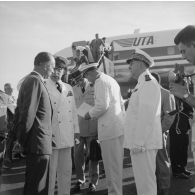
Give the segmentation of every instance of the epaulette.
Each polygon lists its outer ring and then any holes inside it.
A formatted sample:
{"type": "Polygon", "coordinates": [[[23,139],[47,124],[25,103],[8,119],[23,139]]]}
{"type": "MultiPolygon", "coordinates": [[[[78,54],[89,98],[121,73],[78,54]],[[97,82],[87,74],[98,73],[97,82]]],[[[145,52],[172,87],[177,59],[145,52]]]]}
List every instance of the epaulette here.
{"type": "Polygon", "coordinates": [[[145,75],[145,81],[150,81],[151,79],[149,75],[145,75]]]}
{"type": "Polygon", "coordinates": [[[137,88],[133,90],[132,89],[132,93],[136,92],[138,89],[137,88]]]}

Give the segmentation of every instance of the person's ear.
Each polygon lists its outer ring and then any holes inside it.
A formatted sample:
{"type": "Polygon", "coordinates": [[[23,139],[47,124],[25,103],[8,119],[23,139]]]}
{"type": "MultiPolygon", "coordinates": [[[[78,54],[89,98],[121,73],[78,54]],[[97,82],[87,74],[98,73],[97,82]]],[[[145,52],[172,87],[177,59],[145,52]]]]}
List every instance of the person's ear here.
{"type": "Polygon", "coordinates": [[[44,65],[44,69],[46,72],[47,68],[47,65],[45,63],[44,65]]]}

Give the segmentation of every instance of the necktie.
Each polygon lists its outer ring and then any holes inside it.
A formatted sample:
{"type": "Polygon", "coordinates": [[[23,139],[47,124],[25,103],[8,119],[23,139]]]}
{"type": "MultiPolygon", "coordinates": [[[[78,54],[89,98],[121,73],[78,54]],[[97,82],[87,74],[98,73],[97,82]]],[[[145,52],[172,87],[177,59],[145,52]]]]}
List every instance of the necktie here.
{"type": "Polygon", "coordinates": [[[82,93],[86,92],[85,91],[85,88],[83,87],[81,87],[82,93]]]}
{"type": "Polygon", "coordinates": [[[62,92],[62,88],[60,84],[57,82],[56,83],[57,88],[60,93],[62,92]]]}

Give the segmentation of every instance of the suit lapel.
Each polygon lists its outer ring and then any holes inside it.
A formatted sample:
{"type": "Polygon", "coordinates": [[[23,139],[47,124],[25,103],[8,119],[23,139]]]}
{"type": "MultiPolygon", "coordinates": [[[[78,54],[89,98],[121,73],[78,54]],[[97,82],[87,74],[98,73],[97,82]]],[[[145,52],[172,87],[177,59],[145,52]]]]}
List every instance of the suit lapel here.
{"type": "Polygon", "coordinates": [[[48,90],[45,84],[45,82],[40,76],[40,75],[35,72],[31,72],[30,75],[36,76],[40,81],[40,83],[41,81],[46,90],[49,98],[51,109],[51,121],[53,117],[53,108],[50,97],[48,90]]]}

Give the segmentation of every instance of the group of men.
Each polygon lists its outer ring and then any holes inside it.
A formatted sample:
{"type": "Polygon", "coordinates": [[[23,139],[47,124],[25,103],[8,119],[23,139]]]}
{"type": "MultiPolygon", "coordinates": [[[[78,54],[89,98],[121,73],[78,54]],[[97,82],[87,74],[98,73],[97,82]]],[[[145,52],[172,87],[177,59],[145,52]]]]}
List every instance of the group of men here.
{"type": "MultiPolygon", "coordinates": [[[[190,176],[190,172],[186,170],[188,145],[189,140],[188,132],[189,128],[189,111],[194,105],[195,100],[194,95],[190,93],[188,85],[172,82],[170,84],[170,92],[162,88],[151,75],[148,69],[153,64],[135,52],[134,52],[131,58],[127,61],[130,65],[131,74],[138,82],[133,90],[129,101],[126,119],[126,125],[125,132],[127,140],[126,143],[131,152],[131,156],[137,192],[140,195],[154,195],[159,194],[166,195],[170,194],[170,172],[167,153],[165,146],[165,132],[170,129],[170,140],[172,144],[171,153],[171,164],[173,173],[176,176],[182,175],[186,177],[190,176]],[[173,95],[181,100],[179,107],[174,99],[173,95]],[[176,131],[181,131],[176,135],[172,136],[176,131]],[[179,119],[178,117],[185,118],[185,121],[179,119]],[[174,112],[178,113],[175,118],[174,112]],[[181,124],[182,122],[186,124],[181,124]]],[[[195,26],[189,25],[180,31],[175,37],[174,41],[183,57],[191,63],[195,65],[195,26]]],[[[191,188],[190,192],[195,194],[195,188],[191,188]]],[[[192,136],[194,132],[192,126],[192,136]]]]}
{"type": "MultiPolygon", "coordinates": [[[[61,81],[62,76],[67,73],[67,65],[61,57],[55,57],[51,54],[47,52],[42,52],[37,55],[34,60],[34,68],[32,72],[25,77],[20,87],[16,110],[15,109],[14,131],[19,142],[22,146],[26,154],[26,170],[24,190],[23,195],[41,195],[54,194],[57,173],[58,194],[70,194],[72,168],[71,155],[71,149],[75,144],[75,165],[78,182],[76,186],[79,191],[81,184],[86,182],[84,173],[85,161],[85,156],[89,158],[89,173],[90,177],[89,192],[95,191],[98,183],[99,175],[99,170],[98,159],[92,160],[90,153],[92,139],[99,143],[101,148],[101,154],[105,170],[108,192],[109,195],[122,195],[123,161],[124,147],[129,148],[131,153],[132,166],[138,195],[157,195],[157,190],[159,195],[169,195],[170,181],[167,177],[163,178],[163,163],[166,156],[166,151],[163,145],[164,132],[169,129],[173,119],[170,114],[174,107],[170,93],[162,89],[158,82],[150,73],[149,68],[153,66],[155,62],[144,51],[136,50],[130,53],[130,57],[127,61],[131,75],[138,81],[132,93],[128,103],[128,107],[125,112],[124,101],[121,95],[120,87],[114,78],[99,71],[97,63],[87,64],[81,65],[79,69],[81,76],[77,86],[72,87],[68,84],[61,81]],[[77,110],[84,102],[92,106],[83,117],[77,115],[77,110]],[[171,102],[167,107],[163,106],[166,102],[171,102]],[[84,150],[85,145],[86,153],[84,150]]],[[[175,42],[184,58],[195,64],[195,26],[188,26],[175,37],[175,42]]],[[[182,86],[171,82],[170,87],[171,93],[175,96],[182,99],[195,108],[195,97],[188,90],[186,86],[182,86]]],[[[169,171],[169,166],[165,169],[169,171]]],[[[195,192],[193,188],[191,192],[195,192]]]]}
{"type": "Polygon", "coordinates": [[[95,40],[94,38],[91,42],[87,42],[85,46],[78,46],[76,47],[73,43],[72,48],[73,54],[73,58],[76,63],[76,67],[83,63],[87,63],[98,62],[100,59],[102,53],[104,52],[104,56],[108,58],[109,58],[109,53],[111,49],[111,45],[106,42],[106,37],[100,38],[98,33],[95,34],[95,40]]]}

